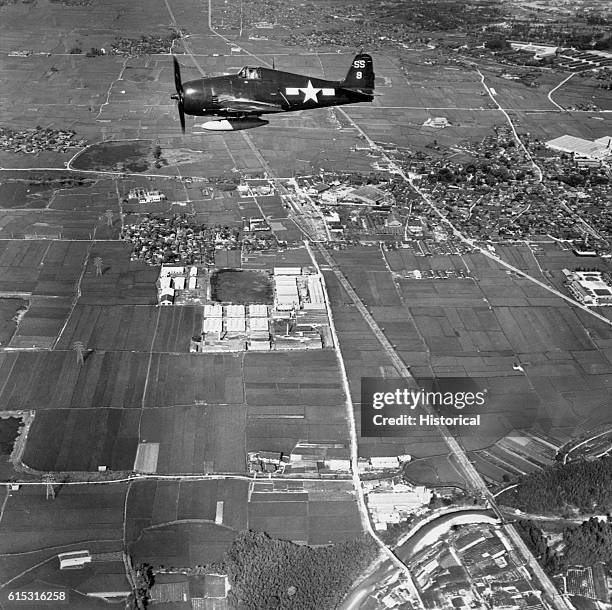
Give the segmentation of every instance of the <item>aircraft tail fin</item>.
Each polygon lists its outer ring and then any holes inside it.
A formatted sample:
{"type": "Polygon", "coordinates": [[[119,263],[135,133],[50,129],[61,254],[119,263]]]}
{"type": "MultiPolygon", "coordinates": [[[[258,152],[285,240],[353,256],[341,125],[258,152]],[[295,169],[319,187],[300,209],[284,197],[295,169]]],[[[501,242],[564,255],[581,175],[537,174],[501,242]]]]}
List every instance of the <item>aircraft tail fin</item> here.
{"type": "Polygon", "coordinates": [[[375,76],[373,66],[373,61],[371,55],[363,53],[359,53],[354,58],[345,79],[341,82],[341,86],[345,88],[356,90],[362,93],[372,95],[374,91],[375,76]]]}

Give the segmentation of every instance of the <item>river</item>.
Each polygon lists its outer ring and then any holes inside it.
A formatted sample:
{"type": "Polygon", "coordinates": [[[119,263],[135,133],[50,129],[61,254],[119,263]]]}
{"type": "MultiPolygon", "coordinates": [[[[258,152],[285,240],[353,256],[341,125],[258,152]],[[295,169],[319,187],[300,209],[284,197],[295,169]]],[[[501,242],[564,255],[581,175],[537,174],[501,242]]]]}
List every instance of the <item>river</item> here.
{"type": "MultiPolygon", "coordinates": [[[[473,523],[485,523],[498,524],[499,521],[491,510],[485,509],[467,509],[454,511],[435,518],[418,529],[413,535],[394,551],[397,557],[405,563],[417,552],[436,541],[454,525],[461,525],[473,523]]],[[[340,606],[338,610],[371,610],[379,606],[372,605],[373,599],[369,596],[378,589],[383,581],[389,580],[398,569],[390,560],[385,560],[373,573],[367,576],[353,588],[340,606]]]]}

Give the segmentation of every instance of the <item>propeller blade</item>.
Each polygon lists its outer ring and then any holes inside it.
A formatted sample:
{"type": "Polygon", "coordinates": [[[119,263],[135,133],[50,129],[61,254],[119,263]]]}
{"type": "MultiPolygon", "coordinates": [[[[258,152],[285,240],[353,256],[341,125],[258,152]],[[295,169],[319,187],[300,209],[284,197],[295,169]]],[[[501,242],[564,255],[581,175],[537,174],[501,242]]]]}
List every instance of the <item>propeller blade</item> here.
{"type": "Polygon", "coordinates": [[[185,132],[185,116],[184,111],[183,104],[182,100],[179,100],[178,105],[178,107],[180,122],[183,135],[185,132]]]}
{"type": "Polygon", "coordinates": [[[178,95],[182,98],[183,96],[183,88],[181,78],[180,66],[178,61],[175,56],[173,56],[175,88],[178,95]]]}
{"type": "Polygon", "coordinates": [[[173,56],[174,72],[174,77],[176,94],[171,96],[172,99],[176,99],[177,103],[182,133],[185,133],[185,124],[184,101],[184,94],[179,63],[175,56],[173,56]]]}

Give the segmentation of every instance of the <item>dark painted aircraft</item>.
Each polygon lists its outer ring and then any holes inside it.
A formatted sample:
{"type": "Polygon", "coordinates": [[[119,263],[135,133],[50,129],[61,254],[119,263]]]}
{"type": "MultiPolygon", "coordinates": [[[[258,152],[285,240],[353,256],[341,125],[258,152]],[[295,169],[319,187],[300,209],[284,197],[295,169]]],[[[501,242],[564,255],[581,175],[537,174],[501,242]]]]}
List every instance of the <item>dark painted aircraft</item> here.
{"type": "Polygon", "coordinates": [[[373,101],[374,97],[374,74],[372,57],[368,54],[362,53],[356,55],[344,80],[333,81],[261,67],[244,67],[238,73],[198,79],[182,83],[179,62],[173,56],[176,93],[170,97],[177,100],[182,131],[185,132],[185,115],[218,117],[216,121],[211,119],[200,126],[204,129],[214,131],[227,131],[248,129],[268,124],[261,116],[265,114],[292,112],[317,108],[373,101]]]}

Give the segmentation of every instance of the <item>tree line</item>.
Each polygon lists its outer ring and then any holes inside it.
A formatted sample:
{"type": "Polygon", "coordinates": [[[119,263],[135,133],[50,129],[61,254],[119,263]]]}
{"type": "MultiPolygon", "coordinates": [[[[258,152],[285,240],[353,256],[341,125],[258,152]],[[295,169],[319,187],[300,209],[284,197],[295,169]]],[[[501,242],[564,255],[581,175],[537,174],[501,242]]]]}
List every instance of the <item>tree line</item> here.
{"type": "Polygon", "coordinates": [[[527,544],[533,551],[541,565],[549,574],[553,575],[563,572],[572,566],[589,566],[601,562],[606,564],[608,568],[612,567],[612,524],[592,517],[578,526],[564,528],[563,533],[563,549],[561,553],[548,545],[546,538],[540,528],[533,522],[525,520],[518,521],[516,525],[518,531],[527,544]]]}
{"type": "Polygon", "coordinates": [[[377,547],[371,539],[365,537],[329,546],[315,547],[300,545],[284,540],[273,539],[263,532],[245,531],[238,536],[226,553],[223,567],[229,578],[231,586],[228,601],[230,607],[242,610],[255,608],[307,610],[312,609],[322,610],[335,608],[359,575],[376,557],[377,547]]]}
{"type": "Polygon", "coordinates": [[[533,513],[553,513],[569,515],[576,510],[583,514],[594,513],[606,513],[612,509],[612,457],[605,457],[599,460],[589,461],[582,460],[561,464],[556,464],[542,470],[521,477],[516,488],[504,493],[503,503],[523,511],[533,513]]]}

